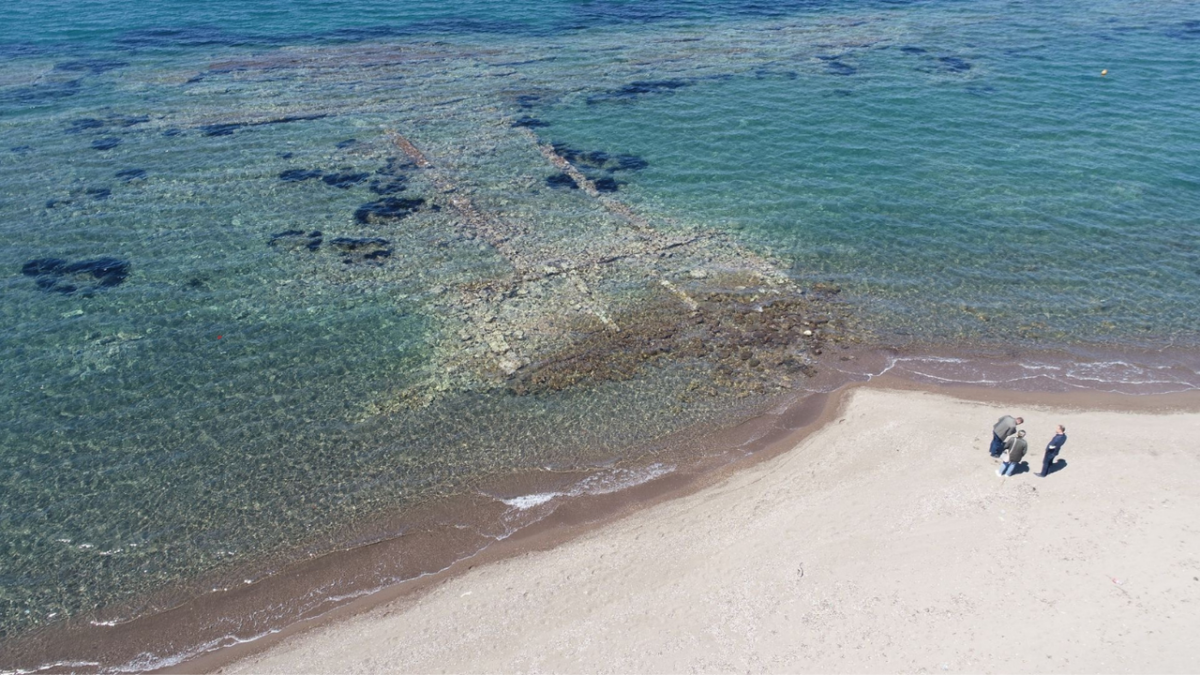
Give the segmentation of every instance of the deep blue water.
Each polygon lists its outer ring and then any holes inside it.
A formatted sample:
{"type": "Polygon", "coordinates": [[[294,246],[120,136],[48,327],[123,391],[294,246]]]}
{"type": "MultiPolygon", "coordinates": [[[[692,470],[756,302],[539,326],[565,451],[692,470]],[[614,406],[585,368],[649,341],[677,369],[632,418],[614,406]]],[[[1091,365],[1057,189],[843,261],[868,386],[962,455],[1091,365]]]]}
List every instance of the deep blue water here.
{"type": "Polygon", "coordinates": [[[124,3],[30,2],[5,8],[0,26],[0,257],[0,411],[0,636],[137,603],[139,598],[206,575],[273,569],[298,554],[337,545],[353,524],[514,471],[609,466],[642,455],[638,448],[691,423],[717,421],[738,403],[718,392],[700,400],[689,394],[708,374],[703,358],[527,397],[496,383],[498,375],[560,348],[556,318],[575,312],[605,320],[661,285],[716,278],[739,261],[776,272],[793,288],[838,287],[867,342],[962,347],[1194,349],[1200,340],[1200,86],[1200,9],[1187,2],[814,2],[124,3]],[[551,167],[536,145],[554,143],[611,198],[630,206],[662,238],[716,232],[720,244],[672,252],[609,274],[568,267],[648,240],[551,167]],[[396,132],[413,141],[436,166],[423,170],[397,149],[396,132]],[[480,220],[455,205],[470,198],[480,220]]]}

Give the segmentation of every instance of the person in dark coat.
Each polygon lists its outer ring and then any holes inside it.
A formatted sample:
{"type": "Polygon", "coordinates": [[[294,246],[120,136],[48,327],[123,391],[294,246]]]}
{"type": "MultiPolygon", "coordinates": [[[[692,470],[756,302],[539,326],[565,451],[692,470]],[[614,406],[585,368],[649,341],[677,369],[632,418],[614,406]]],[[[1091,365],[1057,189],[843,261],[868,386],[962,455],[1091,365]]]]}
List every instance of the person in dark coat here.
{"type": "Polygon", "coordinates": [[[1047,447],[1044,455],[1042,471],[1036,475],[1040,477],[1045,477],[1049,474],[1050,469],[1067,438],[1064,425],[1058,425],[1056,435],[1052,438],[1047,447]]]}
{"type": "Polygon", "coordinates": [[[993,429],[993,439],[989,451],[990,455],[994,458],[998,458],[1001,454],[1004,448],[1004,441],[1010,436],[1016,433],[1018,425],[1024,422],[1023,418],[1006,415],[999,419],[993,429]]]}
{"type": "Polygon", "coordinates": [[[1009,453],[1007,460],[1003,462],[997,472],[1000,477],[1011,476],[1016,467],[1020,464],[1028,449],[1028,444],[1025,438],[1026,432],[1023,430],[1019,430],[1016,435],[1009,438],[1004,444],[1004,450],[1009,453]]]}

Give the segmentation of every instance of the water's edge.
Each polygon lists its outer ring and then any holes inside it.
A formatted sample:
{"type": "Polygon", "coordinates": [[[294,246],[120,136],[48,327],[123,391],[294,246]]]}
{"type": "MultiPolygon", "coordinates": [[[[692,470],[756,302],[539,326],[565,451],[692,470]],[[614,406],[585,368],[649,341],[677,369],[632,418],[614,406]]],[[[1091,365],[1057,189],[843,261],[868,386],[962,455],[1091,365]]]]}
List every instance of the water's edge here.
{"type": "Polygon", "coordinates": [[[1120,354],[1103,361],[1073,360],[1069,355],[1026,354],[1016,357],[976,354],[936,354],[877,349],[848,353],[812,390],[788,392],[733,426],[680,433],[671,450],[636,462],[588,472],[504,476],[478,491],[396,516],[395,522],[374,524],[377,531],[402,533],[299,562],[243,585],[229,585],[180,602],[172,609],[127,620],[76,622],[55,626],[12,641],[4,672],[152,671],[179,672],[213,671],[231,662],[262,651],[292,635],[363,612],[400,598],[410,599],[460,573],[485,563],[555,546],[637,510],[696,491],[746,467],[791,449],[837,416],[846,397],[859,386],[910,389],[999,404],[1151,411],[1200,410],[1200,368],[1185,366],[1200,361],[1189,353],[1160,355],[1160,364],[1136,366],[1139,373],[1120,382],[1112,368],[1135,367],[1120,354]],[[1087,381],[1099,364],[1106,364],[1108,380],[1087,381]],[[1075,373],[1074,381],[1044,375],[1057,369],[1075,373]],[[1149,381],[1156,368],[1170,375],[1149,381]]]}

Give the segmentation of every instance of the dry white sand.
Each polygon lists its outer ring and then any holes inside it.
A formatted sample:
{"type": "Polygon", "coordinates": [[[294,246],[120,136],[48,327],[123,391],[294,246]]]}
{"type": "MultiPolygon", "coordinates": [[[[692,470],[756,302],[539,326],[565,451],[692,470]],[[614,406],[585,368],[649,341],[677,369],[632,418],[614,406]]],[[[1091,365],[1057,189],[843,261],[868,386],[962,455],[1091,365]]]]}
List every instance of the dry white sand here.
{"type": "Polygon", "coordinates": [[[877,672],[1198,672],[1200,664],[1200,413],[1146,414],[999,407],[915,391],[855,390],[835,420],[790,451],[688,496],[649,507],[549,551],[534,552],[470,570],[422,594],[302,634],[225,669],[229,672],[877,672]],[[1056,422],[1068,425],[1067,467],[1042,480],[1028,472],[1001,480],[987,451],[991,423],[1004,412],[1024,413],[1031,441],[1030,464],[1036,472],[1056,422]]]}

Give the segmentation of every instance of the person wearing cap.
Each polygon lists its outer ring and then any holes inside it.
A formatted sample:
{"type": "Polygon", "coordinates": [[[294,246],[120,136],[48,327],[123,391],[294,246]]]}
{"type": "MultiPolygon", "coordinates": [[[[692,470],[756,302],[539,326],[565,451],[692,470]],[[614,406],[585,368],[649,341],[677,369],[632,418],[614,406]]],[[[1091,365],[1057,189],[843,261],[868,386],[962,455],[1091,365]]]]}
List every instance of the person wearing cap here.
{"type": "Polygon", "coordinates": [[[1007,460],[1003,462],[997,471],[997,475],[1003,477],[1010,476],[1021,461],[1026,453],[1028,448],[1028,443],[1024,438],[1026,434],[1025,430],[1020,430],[1013,436],[1008,439],[1004,444],[1004,449],[1008,454],[1007,460]]]}
{"type": "Polygon", "coordinates": [[[1056,434],[1049,443],[1046,449],[1043,461],[1043,467],[1041,473],[1035,474],[1039,477],[1045,477],[1049,474],[1050,469],[1067,438],[1064,425],[1058,425],[1056,434]]]}
{"type": "Polygon", "coordinates": [[[1004,441],[1017,432],[1017,426],[1024,422],[1023,418],[1006,415],[999,419],[993,429],[993,439],[989,451],[990,455],[994,458],[998,458],[1001,454],[1004,448],[1004,441]]]}

